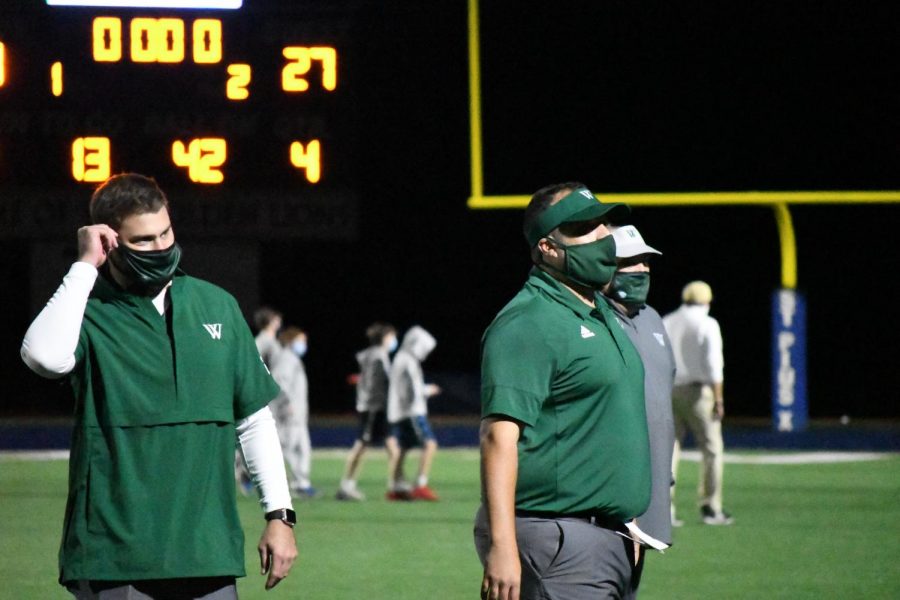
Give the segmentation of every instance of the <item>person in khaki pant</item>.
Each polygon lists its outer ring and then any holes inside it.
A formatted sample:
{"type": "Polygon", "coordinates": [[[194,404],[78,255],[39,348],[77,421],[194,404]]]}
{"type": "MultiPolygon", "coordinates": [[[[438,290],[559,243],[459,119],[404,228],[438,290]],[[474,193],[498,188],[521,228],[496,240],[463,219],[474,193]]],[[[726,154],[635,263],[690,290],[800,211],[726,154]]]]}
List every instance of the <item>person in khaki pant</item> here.
{"type": "MultiPolygon", "coordinates": [[[[706,525],[729,525],[734,519],[722,507],[723,458],[724,450],[721,428],[721,422],[724,415],[722,336],[718,322],[708,314],[712,297],[711,287],[703,281],[693,281],[685,286],[682,293],[683,304],[675,311],[665,316],[663,322],[671,341],[676,363],[675,385],[672,396],[675,433],[672,472],[676,477],[680,454],[680,446],[686,432],[690,430],[702,455],[701,473],[698,493],[701,517],[706,525]]],[[[673,503],[672,514],[673,524],[679,525],[683,522],[676,519],[673,503]]]]}

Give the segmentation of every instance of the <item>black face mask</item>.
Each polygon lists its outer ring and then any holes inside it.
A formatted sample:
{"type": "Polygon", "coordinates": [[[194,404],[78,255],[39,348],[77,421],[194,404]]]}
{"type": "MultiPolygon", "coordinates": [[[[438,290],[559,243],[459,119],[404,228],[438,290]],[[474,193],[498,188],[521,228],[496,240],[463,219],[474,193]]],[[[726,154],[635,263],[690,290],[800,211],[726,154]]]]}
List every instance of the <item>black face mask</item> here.
{"type": "Polygon", "coordinates": [[[136,251],[121,244],[109,255],[116,268],[125,276],[129,283],[128,289],[143,293],[155,293],[162,289],[172,278],[179,265],[182,254],[181,248],[177,243],[173,243],[170,247],[163,250],[143,251],[136,251]]]}

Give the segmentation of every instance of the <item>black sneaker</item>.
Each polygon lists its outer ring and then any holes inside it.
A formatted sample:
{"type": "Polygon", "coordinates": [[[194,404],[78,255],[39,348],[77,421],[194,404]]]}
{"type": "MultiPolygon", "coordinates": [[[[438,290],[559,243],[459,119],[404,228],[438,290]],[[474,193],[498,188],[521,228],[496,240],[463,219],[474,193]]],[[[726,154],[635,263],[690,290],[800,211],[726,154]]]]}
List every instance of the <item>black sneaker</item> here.
{"type": "Polygon", "coordinates": [[[734,521],[733,517],[728,513],[723,510],[718,512],[714,511],[709,505],[703,505],[700,510],[703,523],[709,525],[731,525],[734,521]]]}

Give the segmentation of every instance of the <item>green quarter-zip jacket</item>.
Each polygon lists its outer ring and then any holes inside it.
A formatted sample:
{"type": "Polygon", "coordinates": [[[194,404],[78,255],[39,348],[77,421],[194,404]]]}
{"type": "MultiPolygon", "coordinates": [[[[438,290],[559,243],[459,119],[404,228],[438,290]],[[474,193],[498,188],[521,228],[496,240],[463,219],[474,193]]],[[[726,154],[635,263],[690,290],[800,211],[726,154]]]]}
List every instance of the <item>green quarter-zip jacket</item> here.
{"type": "Polygon", "coordinates": [[[263,408],[279,391],[259,356],[251,334],[234,297],[215,285],[178,273],[169,288],[170,308],[161,316],[149,298],[124,292],[104,277],[98,278],[86,307],[75,358],[77,363],[70,377],[76,400],[76,421],[70,460],[70,485],[60,557],[61,583],[76,580],[127,580],[244,575],[243,534],[236,511],[233,466],[236,422],[263,408]]]}

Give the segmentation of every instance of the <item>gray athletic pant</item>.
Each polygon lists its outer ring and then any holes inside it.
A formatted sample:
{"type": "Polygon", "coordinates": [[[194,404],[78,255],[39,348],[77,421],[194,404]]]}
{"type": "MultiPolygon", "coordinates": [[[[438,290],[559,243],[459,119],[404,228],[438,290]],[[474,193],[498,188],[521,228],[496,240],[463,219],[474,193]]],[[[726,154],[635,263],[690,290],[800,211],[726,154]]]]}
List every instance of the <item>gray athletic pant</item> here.
{"type": "Polygon", "coordinates": [[[208,578],[189,578],[124,582],[87,581],[83,580],[74,583],[68,588],[77,600],[238,600],[234,577],[210,577],[208,578]]]}
{"type": "MultiPolygon", "coordinates": [[[[522,600],[573,600],[628,599],[636,597],[636,590],[643,561],[634,567],[634,545],[632,540],[610,529],[592,524],[583,519],[524,517],[516,516],[516,534],[521,563],[522,575],[520,595],[522,600]]],[[[485,511],[482,506],[476,515],[474,533],[476,550],[483,565],[490,545],[490,538],[485,511]]]]}

